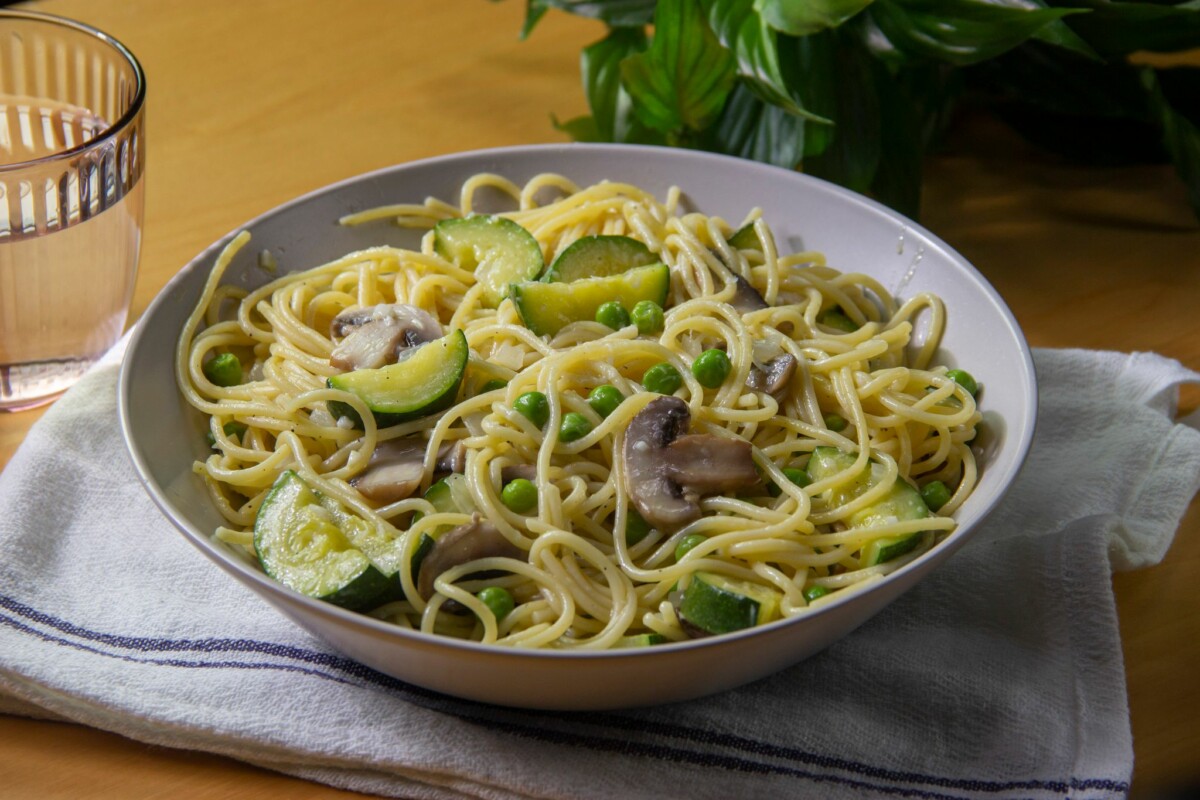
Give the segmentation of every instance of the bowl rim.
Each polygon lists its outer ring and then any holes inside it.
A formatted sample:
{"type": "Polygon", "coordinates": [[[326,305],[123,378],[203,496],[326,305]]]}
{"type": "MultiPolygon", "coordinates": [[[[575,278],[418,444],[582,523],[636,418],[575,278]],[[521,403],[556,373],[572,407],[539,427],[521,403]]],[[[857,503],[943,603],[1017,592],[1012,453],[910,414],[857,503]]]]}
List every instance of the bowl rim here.
{"type": "Polygon", "coordinates": [[[1038,393],[1035,369],[1029,345],[1011,310],[985,276],[957,251],[920,224],[870,198],[820,178],[734,156],[651,145],[560,143],[521,145],[463,151],[394,164],[339,180],[303,193],[252,218],[214,241],[187,263],[161,289],[137,321],[119,370],[117,403],[121,433],[139,481],[168,521],[204,554],[232,576],[253,584],[275,607],[298,607],[327,621],[422,648],[458,650],[470,654],[534,660],[622,659],[721,647],[798,624],[831,613],[913,573],[928,571],[948,558],[969,539],[1008,494],[1031,449],[1038,413],[1038,393]],[[660,158],[731,161],[749,172],[786,173],[793,179],[899,223],[907,234],[915,234],[972,277],[983,289],[1018,346],[1018,358],[1025,382],[1020,400],[1027,412],[1021,420],[1008,421],[1006,444],[1014,453],[999,488],[967,525],[958,524],[946,538],[909,563],[875,581],[831,595],[829,600],[807,613],[730,633],[643,648],[588,650],[527,649],[463,640],[409,629],[300,594],[267,576],[212,540],[176,509],[163,488],[153,480],[149,464],[139,445],[130,405],[135,375],[131,363],[149,329],[143,324],[166,306],[176,287],[195,271],[210,267],[215,256],[239,233],[323,195],[394,173],[469,160],[561,154],[573,151],[617,155],[638,151],[660,158]]]}

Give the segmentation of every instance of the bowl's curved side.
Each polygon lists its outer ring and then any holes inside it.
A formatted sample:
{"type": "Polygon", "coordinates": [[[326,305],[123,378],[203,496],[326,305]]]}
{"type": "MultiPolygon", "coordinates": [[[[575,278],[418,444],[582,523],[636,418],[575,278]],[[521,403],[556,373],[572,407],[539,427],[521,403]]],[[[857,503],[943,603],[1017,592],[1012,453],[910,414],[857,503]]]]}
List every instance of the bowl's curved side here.
{"type": "Polygon", "coordinates": [[[933,569],[937,562],[926,562],[880,591],[863,593],[857,602],[832,605],[807,619],[802,629],[789,625],[771,625],[745,636],[729,635],[707,640],[635,650],[622,650],[585,653],[526,651],[492,647],[452,648],[432,637],[396,637],[393,632],[347,620],[325,608],[312,608],[300,598],[282,593],[263,595],[279,611],[347,656],[382,673],[418,687],[466,699],[509,707],[566,711],[607,710],[648,706],[691,700],[748,684],[815,655],[865,623],[933,569]]]}
{"type": "Polygon", "coordinates": [[[260,285],[273,276],[260,266],[259,253],[268,249],[282,271],[302,270],[379,243],[415,247],[420,235],[385,223],[349,228],[336,224],[341,215],[388,203],[422,201],[427,195],[454,200],[464,179],[479,172],[496,172],[519,183],[541,172],[560,172],[582,185],[605,179],[633,183],[660,196],[672,185],[684,187],[684,203],[738,224],[753,207],[761,207],[784,252],[807,249],[824,251],[832,267],[868,273],[906,298],[927,290],[942,295],[949,313],[942,355],[971,371],[984,387],[983,404],[993,419],[992,441],[978,489],[960,509],[958,529],[937,548],[865,590],[842,595],[804,617],[726,636],[626,653],[524,652],[415,634],[293,593],[212,541],[209,534],[222,522],[191,465],[206,455],[202,418],[184,402],[175,384],[173,364],[178,334],[201,292],[214,259],[233,233],[200,254],[169,283],[140,321],[123,364],[119,388],[119,413],[129,452],[142,482],[166,516],[208,557],[297,622],[349,656],[401,680],[457,696],[514,706],[552,708],[607,708],[682,700],[745,683],[813,654],[862,623],[918,581],[965,542],[1010,485],[1031,445],[1036,407],[1036,386],[1028,347],[1011,312],[983,276],[937,237],[868,199],[816,179],[739,159],[665,148],[592,145],[550,145],[480,151],[397,166],[335,184],[273,210],[246,224],[254,239],[232,262],[226,278],[246,286],[260,285]],[[663,680],[684,669],[697,681],[663,680]],[[738,657],[751,639],[755,658],[738,657]]]}

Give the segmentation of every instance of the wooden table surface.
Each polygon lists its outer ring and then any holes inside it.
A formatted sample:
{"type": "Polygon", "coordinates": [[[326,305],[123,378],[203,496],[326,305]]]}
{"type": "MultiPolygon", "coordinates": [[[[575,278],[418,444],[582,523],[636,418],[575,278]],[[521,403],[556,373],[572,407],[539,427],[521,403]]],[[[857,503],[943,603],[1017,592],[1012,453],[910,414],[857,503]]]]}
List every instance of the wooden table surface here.
{"type": "MultiPolygon", "coordinates": [[[[30,6],[93,24],[122,40],[140,57],[148,75],[148,162],[144,242],[132,318],[140,314],[168,278],[199,251],[238,224],[296,195],[372,169],[438,154],[495,146],[565,141],[551,125],[551,112],[563,120],[585,111],[577,70],[579,49],[603,34],[599,24],[551,11],[529,41],[517,41],[525,2],[374,0],[46,0],[30,6]]],[[[1200,371],[1200,230],[1169,167],[1085,168],[1063,164],[1032,150],[988,118],[964,119],[948,151],[929,161],[923,222],[972,261],[999,288],[1034,346],[1158,351],[1200,371]]],[[[1193,503],[1163,564],[1113,578],[1126,660],[1135,752],[1134,796],[1154,796],[1179,785],[1200,786],[1200,684],[1193,676],[1200,659],[1200,503],[1193,503]]],[[[0,797],[332,798],[358,796],[203,754],[160,749],[76,725],[0,716],[0,797]]],[[[40,412],[0,415],[0,466],[6,463],[40,412]]],[[[1187,391],[1182,407],[1197,407],[1200,393],[1187,391]]]]}

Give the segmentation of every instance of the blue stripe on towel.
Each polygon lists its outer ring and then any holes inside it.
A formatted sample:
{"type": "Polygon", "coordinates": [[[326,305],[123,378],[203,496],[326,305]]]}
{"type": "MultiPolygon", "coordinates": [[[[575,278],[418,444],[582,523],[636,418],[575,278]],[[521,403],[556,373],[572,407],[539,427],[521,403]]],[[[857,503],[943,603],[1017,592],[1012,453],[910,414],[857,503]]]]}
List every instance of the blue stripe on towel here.
{"type": "Polygon", "coordinates": [[[0,595],[0,606],[17,616],[0,615],[0,621],[19,631],[48,642],[135,663],[181,668],[268,669],[300,673],[348,685],[375,684],[419,701],[422,706],[517,735],[548,742],[758,774],[774,774],[899,796],[944,800],[960,797],[920,788],[872,783],[862,779],[914,784],[978,793],[990,793],[1029,790],[1056,794],[1092,790],[1127,794],[1129,783],[1107,779],[1032,780],[1003,782],[953,778],[899,771],[718,732],[612,713],[573,713],[520,711],[457,699],[392,678],[345,657],[283,644],[240,638],[172,639],[122,636],[94,631],[45,613],[5,595],[0,595]],[[620,732],[631,731],[698,744],[714,745],[740,753],[848,773],[856,778],[822,774],[738,756],[696,751],[667,744],[651,744],[523,724],[512,718],[563,720],[620,732]],[[143,657],[109,651],[95,645],[140,653],[250,653],[288,659],[310,666],[274,662],[229,660],[211,661],[143,657]],[[53,635],[22,622],[21,618],[81,641],[53,635]]]}

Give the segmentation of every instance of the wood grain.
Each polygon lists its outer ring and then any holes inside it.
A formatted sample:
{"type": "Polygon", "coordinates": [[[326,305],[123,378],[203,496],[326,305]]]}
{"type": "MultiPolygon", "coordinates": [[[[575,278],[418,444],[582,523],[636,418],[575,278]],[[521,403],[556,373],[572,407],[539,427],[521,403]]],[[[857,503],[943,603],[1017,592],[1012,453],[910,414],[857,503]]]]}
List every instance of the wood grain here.
{"type": "MultiPolygon", "coordinates": [[[[585,111],[577,73],[579,49],[603,34],[598,24],[551,12],[529,42],[517,41],[525,3],[470,0],[432,3],[362,0],[334,4],[315,0],[45,0],[34,7],[94,24],[125,42],[142,60],[149,78],[147,201],[143,254],[133,307],[135,318],[171,276],[205,246],[242,222],[294,196],[365,171],[426,156],[503,145],[565,140],[551,125],[550,113],[564,120],[585,111]]],[[[1200,230],[1171,171],[1165,167],[1081,168],[1035,153],[996,123],[978,116],[962,119],[949,150],[930,160],[922,222],[977,265],[1007,299],[1033,346],[1155,350],[1200,370],[1200,230]]],[[[1200,505],[1194,503],[1162,565],[1114,578],[1124,646],[1136,756],[1134,795],[1153,796],[1183,784],[1200,785],[1200,685],[1191,676],[1200,660],[1200,505]]],[[[334,798],[352,795],[213,756],[155,748],[80,726],[0,716],[0,797],[334,798]]],[[[40,412],[0,415],[0,465],[6,463],[40,412]]],[[[1188,391],[1183,406],[1200,406],[1200,392],[1188,391]]]]}

